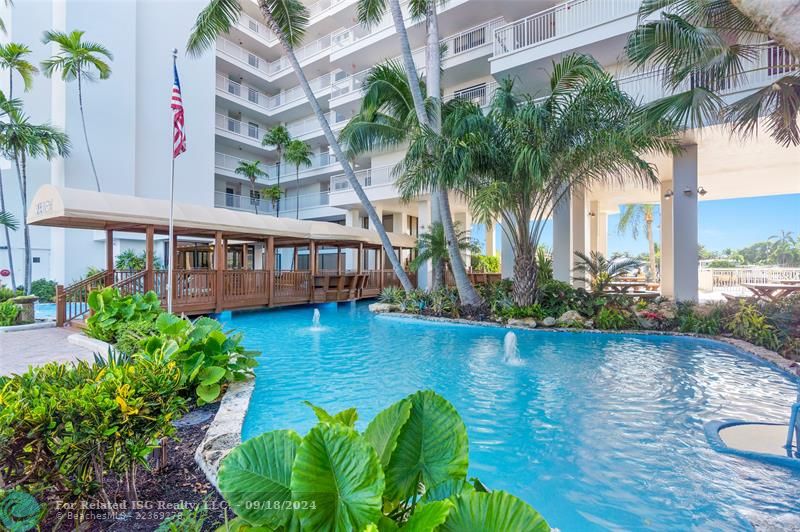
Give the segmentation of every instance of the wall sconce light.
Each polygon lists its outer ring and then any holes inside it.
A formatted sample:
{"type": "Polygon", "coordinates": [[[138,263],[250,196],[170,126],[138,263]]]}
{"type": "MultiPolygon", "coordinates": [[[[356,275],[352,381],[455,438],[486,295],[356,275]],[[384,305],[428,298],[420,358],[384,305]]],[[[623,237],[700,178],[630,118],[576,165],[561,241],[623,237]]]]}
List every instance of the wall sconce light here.
{"type": "Polygon", "coordinates": [[[672,198],[674,195],[674,194],[671,188],[664,193],[663,198],[668,200],[672,198]]]}
{"type": "Polygon", "coordinates": [[[697,192],[700,196],[704,196],[708,193],[706,189],[704,187],[700,186],[699,186],[697,190],[697,192]]]}
{"type": "Polygon", "coordinates": [[[692,195],[692,191],[690,188],[686,188],[682,191],[685,196],[690,196],[692,195]]]}
{"type": "Polygon", "coordinates": [[[596,213],[592,211],[591,211],[587,214],[591,217],[595,217],[596,215],[596,213]]]}

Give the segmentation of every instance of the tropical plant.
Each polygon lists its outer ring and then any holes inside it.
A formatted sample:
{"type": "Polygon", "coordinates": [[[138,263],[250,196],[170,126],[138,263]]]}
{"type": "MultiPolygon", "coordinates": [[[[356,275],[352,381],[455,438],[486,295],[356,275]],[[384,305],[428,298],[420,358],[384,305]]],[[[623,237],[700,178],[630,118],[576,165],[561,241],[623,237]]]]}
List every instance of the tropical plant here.
{"type": "Polygon", "coordinates": [[[382,303],[393,304],[400,304],[403,300],[405,296],[405,292],[401,288],[394,286],[387,286],[382,289],[378,297],[378,301],[382,303]]]}
{"type": "Polygon", "coordinates": [[[148,338],[144,343],[144,352],[146,357],[156,359],[161,357],[176,364],[181,371],[181,383],[193,391],[200,405],[218,400],[223,390],[223,385],[229,382],[241,381],[253,375],[252,369],[258,365],[256,358],[258,352],[246,350],[241,344],[243,338],[241,334],[230,334],[222,331],[222,326],[218,321],[204,317],[199,318],[193,322],[169,313],[161,313],[154,324],[159,334],[148,338]]]}
{"type": "Polygon", "coordinates": [[[311,166],[312,162],[311,159],[312,151],[309,145],[299,139],[295,139],[290,141],[286,148],[284,156],[286,162],[295,166],[296,172],[296,218],[299,219],[300,194],[299,175],[299,170],[301,165],[307,167],[311,166]]]}
{"type": "MultiPolygon", "coordinates": [[[[116,256],[115,263],[115,269],[120,270],[140,271],[146,269],[146,252],[142,251],[138,253],[132,249],[125,249],[116,256]]],[[[159,257],[155,256],[153,258],[153,268],[157,270],[164,268],[159,257]]]]}
{"type": "Polygon", "coordinates": [[[201,532],[208,519],[208,506],[205,502],[201,505],[187,506],[183,508],[178,512],[164,519],[156,528],[154,532],[201,532]]]}
{"type": "Polygon", "coordinates": [[[601,293],[607,289],[610,284],[616,281],[621,277],[629,276],[633,269],[640,266],[639,260],[631,258],[621,258],[614,260],[607,259],[603,254],[597,251],[593,251],[588,255],[579,251],[575,251],[576,260],[573,271],[578,273],[573,279],[583,282],[587,281],[587,276],[591,291],[595,293],[601,293]]]}
{"type": "Polygon", "coordinates": [[[11,42],[0,46],[0,69],[7,70],[9,74],[9,89],[8,98],[13,99],[13,84],[14,74],[18,74],[23,83],[23,87],[26,92],[32,89],[33,81],[33,76],[38,73],[38,69],[30,62],[25,57],[31,54],[31,50],[27,45],[11,42]]]}
{"type": "MultiPolygon", "coordinates": [[[[752,11],[738,9],[745,4],[756,4],[751,0],[644,0],[639,8],[639,27],[629,36],[626,48],[627,55],[636,68],[660,69],[665,89],[674,93],[648,104],[648,112],[654,116],[665,116],[684,127],[700,127],[721,121],[729,125],[733,131],[746,137],[756,134],[760,123],[764,123],[771,136],[782,146],[800,145],[800,130],[797,123],[797,116],[800,109],[800,84],[798,50],[781,46],[792,44],[785,34],[776,33],[765,27],[752,11]],[[720,94],[751,82],[753,74],[767,69],[772,73],[785,74],[747,96],[728,104],[720,94]],[[777,61],[761,67],[756,63],[766,53],[777,61]]],[[[786,19],[786,25],[797,27],[797,16],[788,15],[785,11],[777,19],[786,19]]],[[[771,2],[757,2],[764,7],[771,2]]]]}
{"type": "Polygon", "coordinates": [[[740,301],[738,310],[729,318],[725,324],[725,328],[732,334],[737,337],[772,350],[777,350],[780,346],[780,340],[777,333],[777,329],[773,325],[769,323],[765,315],[759,311],[756,307],[746,302],[740,301]]]}
{"type": "Polygon", "coordinates": [[[548,282],[554,279],[554,275],[552,255],[549,249],[542,245],[538,245],[536,251],[535,260],[537,271],[537,277],[542,282],[548,282]]]}
{"type": "MultiPolygon", "coordinates": [[[[409,266],[412,271],[417,271],[426,261],[441,261],[447,270],[450,266],[450,259],[446,239],[445,231],[442,223],[435,222],[430,225],[426,231],[418,235],[416,246],[416,257],[410,262],[409,266]]],[[[456,224],[456,231],[457,245],[460,252],[465,252],[480,253],[480,246],[470,237],[467,231],[461,229],[459,224],[456,224]]]]}
{"type": "MultiPolygon", "coordinates": [[[[294,49],[302,42],[308,22],[308,10],[299,0],[265,0],[259,4],[267,26],[277,37],[284,53],[297,77],[304,94],[317,118],[330,149],[338,160],[349,183],[367,213],[371,225],[378,234],[385,252],[397,277],[404,289],[411,290],[413,287],[405,271],[377,212],[365,193],[330,126],[322,109],[296,56],[294,49]]],[[[242,11],[242,7],[238,0],[212,0],[198,15],[187,44],[187,50],[190,54],[197,55],[208,49],[215,43],[217,36],[228,31],[237,22],[242,11]]]]}
{"type": "Polygon", "coordinates": [[[67,135],[56,128],[46,124],[39,125],[31,123],[28,117],[24,115],[19,107],[11,102],[6,101],[5,109],[7,120],[0,123],[0,152],[8,158],[14,160],[17,173],[22,206],[23,232],[25,259],[24,284],[26,294],[30,291],[32,271],[32,260],[30,236],[30,229],[27,222],[28,206],[28,187],[27,164],[29,159],[42,158],[49,160],[58,156],[63,157],[69,154],[70,144],[67,135]]]}
{"type": "Polygon", "coordinates": [[[16,304],[9,300],[0,303],[0,326],[9,326],[14,324],[19,313],[19,308],[16,304]]]}
{"type": "Polygon", "coordinates": [[[161,311],[160,299],[156,293],[152,291],[142,294],[136,294],[122,295],[116,287],[107,287],[102,289],[91,292],[87,299],[87,303],[92,312],[91,316],[86,320],[86,334],[100,340],[114,343],[117,339],[122,329],[129,322],[139,320],[148,320],[153,321],[157,318],[161,311]]]}
{"type": "Polygon", "coordinates": [[[77,81],[77,89],[79,108],[84,138],[90,162],[98,193],[101,188],[88,137],[85,118],[83,98],[83,82],[108,79],[111,74],[111,69],[106,60],[113,60],[113,55],[106,47],[99,43],[83,40],[84,31],[74,30],[69,33],[54,31],[45,31],[42,40],[44,44],[58,44],[59,52],[50,58],[42,62],[42,69],[47,78],[59,72],[64,81],[77,81]]]}
{"type": "MultiPolygon", "coordinates": [[[[605,70],[591,57],[572,53],[554,65],[549,78],[550,94],[538,99],[515,94],[512,80],[504,80],[496,91],[488,116],[475,104],[468,102],[447,102],[455,108],[445,115],[444,131],[450,130],[435,164],[430,160],[428,166],[441,168],[438,172],[421,173],[418,178],[398,180],[398,188],[403,192],[411,191],[427,181],[446,179],[443,188],[459,190],[469,198],[473,214],[481,224],[498,220],[514,252],[514,298],[519,307],[535,303],[538,287],[535,254],[547,221],[556,209],[565,205],[572,192],[580,192],[599,183],[638,183],[644,186],[654,186],[659,182],[655,169],[643,158],[646,153],[675,151],[672,124],[648,119],[605,70]]],[[[423,143],[430,142],[423,137],[420,143],[412,142],[409,153],[419,152],[423,143]]]]}
{"type": "Polygon", "coordinates": [[[361,434],[353,428],[359,415],[353,407],[333,415],[309,403],[320,422],[303,437],[291,430],[275,430],[250,439],[236,448],[221,463],[218,480],[220,491],[237,515],[237,524],[274,530],[299,529],[321,531],[350,530],[396,530],[420,531],[511,530],[546,531],[550,529],[540,514],[523,501],[503,491],[488,492],[480,481],[467,482],[468,446],[466,427],[453,406],[433,391],[420,391],[390,406],[378,414],[361,434]]]}
{"type": "Polygon", "coordinates": [[[797,251],[798,239],[796,239],[791,231],[781,230],[780,234],[770,236],[769,239],[773,244],[773,248],[772,253],[777,264],[782,266],[792,262],[797,251]]]}
{"type": "MultiPolygon", "coordinates": [[[[291,136],[287,128],[283,125],[278,125],[267,131],[262,140],[262,145],[266,147],[275,148],[277,155],[276,169],[277,177],[277,186],[280,187],[281,179],[281,165],[283,161],[283,155],[285,150],[291,141],[291,136]]],[[[276,216],[280,216],[280,200],[278,199],[276,206],[276,216]]]]}
{"type": "Polygon", "coordinates": [[[39,279],[32,282],[30,294],[38,297],[40,302],[53,302],[55,297],[56,289],[56,282],[48,279],[39,279]]]}
{"type": "Polygon", "coordinates": [[[637,239],[642,228],[644,229],[648,243],[648,272],[647,276],[649,280],[655,280],[657,271],[656,264],[656,255],[655,242],[653,233],[653,229],[655,206],[648,204],[630,204],[622,206],[619,220],[617,228],[619,234],[623,234],[630,229],[633,238],[637,239]]]}
{"type": "MultiPolygon", "coordinates": [[[[240,161],[237,167],[234,171],[237,175],[243,175],[249,179],[251,186],[251,190],[257,193],[256,182],[258,178],[265,178],[269,176],[260,166],[260,161],[257,160],[253,161],[240,161]]],[[[256,215],[258,213],[258,200],[252,202],[253,203],[256,215]]]]}
{"type": "Polygon", "coordinates": [[[262,188],[260,192],[261,198],[267,200],[271,203],[273,210],[275,210],[277,216],[277,206],[279,202],[281,197],[283,196],[283,192],[279,185],[273,185],[262,188]]]}
{"type": "Polygon", "coordinates": [[[594,321],[598,328],[604,330],[619,330],[633,327],[633,321],[629,313],[621,308],[607,306],[603,306],[599,311],[594,321]]]}
{"type": "Polygon", "coordinates": [[[478,253],[471,255],[471,268],[475,271],[490,273],[500,273],[500,258],[495,255],[486,255],[478,253]]]}

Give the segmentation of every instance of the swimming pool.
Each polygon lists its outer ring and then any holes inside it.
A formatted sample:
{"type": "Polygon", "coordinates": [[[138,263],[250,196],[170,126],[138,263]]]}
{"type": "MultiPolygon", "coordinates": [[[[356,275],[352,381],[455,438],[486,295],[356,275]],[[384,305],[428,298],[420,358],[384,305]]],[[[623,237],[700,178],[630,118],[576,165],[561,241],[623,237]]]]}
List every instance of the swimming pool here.
{"type": "Polygon", "coordinates": [[[800,512],[800,474],[784,469],[714,452],[706,442],[702,425],[711,419],[738,418],[786,422],[798,385],[784,373],[720,343],[692,338],[517,331],[521,364],[506,364],[503,355],[504,329],[442,324],[371,315],[364,304],[321,305],[322,331],[311,331],[312,307],[228,315],[222,320],[245,333],[248,346],[264,352],[243,433],[244,439],[272,429],[293,428],[303,433],[316,421],[303,399],[335,411],[356,405],[360,412],[360,430],[380,409],[418,389],[433,389],[450,399],[464,419],[470,436],[470,476],[477,476],[493,489],[505,489],[523,498],[543,514],[550,524],[564,531],[613,530],[750,530],[750,521],[800,512]]]}

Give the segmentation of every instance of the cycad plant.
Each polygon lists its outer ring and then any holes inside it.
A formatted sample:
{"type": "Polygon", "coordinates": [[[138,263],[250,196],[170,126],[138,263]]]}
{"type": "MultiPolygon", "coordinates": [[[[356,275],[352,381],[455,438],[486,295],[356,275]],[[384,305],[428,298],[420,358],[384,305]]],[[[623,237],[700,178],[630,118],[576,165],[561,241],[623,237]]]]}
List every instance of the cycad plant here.
{"type": "Polygon", "coordinates": [[[629,37],[626,48],[627,56],[636,67],[660,70],[665,88],[674,93],[648,104],[649,112],[656,117],[668,117],[684,127],[700,127],[721,121],[729,125],[734,132],[746,137],[757,133],[760,122],[764,123],[771,136],[782,146],[797,146],[800,142],[800,131],[797,120],[800,109],[800,59],[798,55],[800,16],[795,7],[793,15],[784,11],[786,2],[755,2],[751,0],[644,0],[640,6],[638,27],[629,37]],[[760,73],[783,74],[748,96],[732,102],[725,102],[720,93],[742,86],[760,73]],[[780,14],[771,20],[761,17],[771,9],[780,14]],[[769,64],[758,66],[757,61],[767,53],[770,57],[769,64]],[[772,31],[774,25],[780,25],[794,33],[793,37],[784,31],[772,31]]]}
{"type": "MultiPolygon", "coordinates": [[[[412,271],[416,271],[429,260],[437,260],[449,268],[449,254],[444,229],[441,222],[435,222],[430,225],[427,231],[419,234],[416,247],[416,257],[409,265],[412,271]]],[[[470,237],[467,231],[461,229],[456,222],[456,231],[459,250],[463,252],[469,251],[474,254],[478,254],[481,250],[479,245],[470,237]]]]}
{"type": "MultiPolygon", "coordinates": [[[[283,161],[284,151],[292,140],[288,129],[283,125],[278,125],[267,131],[262,140],[262,145],[276,150],[277,155],[276,170],[277,186],[280,187],[281,181],[281,165],[283,161]]],[[[276,208],[276,216],[280,216],[280,200],[277,201],[276,208]]]]}
{"type": "MultiPolygon", "coordinates": [[[[297,77],[300,85],[320,125],[330,149],[338,160],[349,183],[368,215],[371,225],[378,234],[395,273],[404,289],[410,291],[413,287],[405,271],[377,212],[364,191],[329,124],[301,66],[293,49],[302,42],[308,21],[308,9],[298,0],[262,0],[259,5],[267,26],[277,36],[284,53],[297,77]]],[[[190,54],[198,54],[212,46],[217,36],[228,31],[238,19],[242,9],[238,0],[212,0],[199,14],[187,45],[190,54]]]]}
{"type": "Polygon", "coordinates": [[[42,69],[46,76],[50,77],[54,74],[60,72],[62,79],[66,81],[77,81],[77,88],[79,107],[84,138],[98,193],[101,188],[88,137],[85,117],[82,86],[84,81],[91,82],[97,79],[103,80],[109,78],[111,74],[111,69],[107,61],[113,60],[113,55],[106,47],[99,43],[83,40],[84,31],[74,30],[69,33],[53,31],[46,31],[42,39],[44,44],[54,43],[58,45],[59,53],[42,62],[42,69]]]}
{"type": "Polygon", "coordinates": [[[654,280],[656,276],[656,251],[653,230],[655,211],[655,206],[648,204],[629,204],[622,206],[619,221],[617,227],[618,233],[622,234],[629,230],[634,239],[638,237],[643,228],[648,242],[648,280],[654,280]]]}
{"type": "Polygon", "coordinates": [[[287,145],[284,157],[286,162],[295,166],[296,174],[296,218],[299,219],[300,192],[299,177],[299,170],[301,165],[307,167],[311,166],[312,162],[311,158],[312,152],[310,147],[304,142],[298,139],[294,139],[287,145]]]}
{"type": "Polygon", "coordinates": [[[622,257],[615,259],[609,259],[597,251],[591,251],[589,255],[576,250],[575,255],[576,259],[573,271],[578,274],[573,278],[578,281],[588,281],[591,291],[595,293],[602,293],[612,283],[631,274],[632,270],[640,266],[640,261],[627,257],[622,257]]]}
{"type": "Polygon", "coordinates": [[[22,207],[23,230],[25,261],[24,286],[26,294],[30,292],[31,283],[32,265],[30,231],[27,221],[28,208],[27,179],[27,163],[29,159],[40,158],[51,159],[58,156],[62,157],[68,155],[70,146],[69,140],[66,134],[47,124],[32,124],[27,116],[17,109],[11,109],[7,116],[8,120],[0,123],[0,149],[7,158],[14,160],[18,176],[22,207]]]}
{"type": "MultiPolygon", "coordinates": [[[[240,161],[237,167],[234,171],[237,175],[241,175],[247,177],[250,182],[252,191],[251,198],[259,198],[257,197],[258,191],[256,187],[256,182],[258,178],[265,178],[269,176],[260,166],[260,161],[240,161]]],[[[256,199],[253,202],[256,215],[258,213],[258,201],[256,199]]]]}

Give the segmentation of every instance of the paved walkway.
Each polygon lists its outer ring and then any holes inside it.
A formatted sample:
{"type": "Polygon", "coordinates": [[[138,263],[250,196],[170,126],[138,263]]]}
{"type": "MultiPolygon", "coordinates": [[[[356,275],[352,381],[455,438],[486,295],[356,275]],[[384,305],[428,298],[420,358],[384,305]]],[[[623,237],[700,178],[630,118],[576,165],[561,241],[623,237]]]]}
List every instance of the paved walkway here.
{"type": "Polygon", "coordinates": [[[0,375],[7,375],[13,373],[22,373],[31,365],[38,365],[53,361],[67,362],[80,358],[90,360],[94,357],[92,351],[69,343],[67,337],[76,331],[66,328],[45,328],[26,331],[0,333],[0,375]]]}

